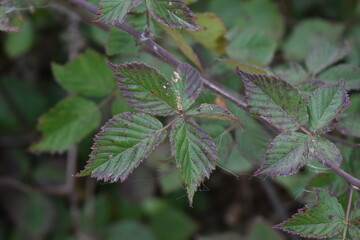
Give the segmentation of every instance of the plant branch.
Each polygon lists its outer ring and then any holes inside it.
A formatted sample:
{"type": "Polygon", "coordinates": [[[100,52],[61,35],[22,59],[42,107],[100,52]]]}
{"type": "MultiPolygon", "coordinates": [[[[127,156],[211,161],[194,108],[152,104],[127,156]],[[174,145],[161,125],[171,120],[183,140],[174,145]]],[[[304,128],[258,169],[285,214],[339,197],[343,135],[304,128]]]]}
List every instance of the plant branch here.
{"type": "MultiPolygon", "coordinates": [[[[149,38],[145,34],[138,31],[134,29],[128,25],[123,23],[117,23],[115,26],[121,29],[137,39],[137,40],[141,42],[166,62],[175,67],[176,67],[183,63],[173,56],[173,55],[149,38]]],[[[201,77],[205,87],[211,90],[226,99],[233,103],[237,106],[248,112],[249,110],[245,102],[235,97],[222,88],[217,84],[203,77],[201,77]]],[[[326,158],[323,162],[324,165],[330,168],[350,184],[355,186],[360,187],[360,180],[350,175],[329,161],[326,158]]],[[[98,13],[97,7],[90,3],[85,0],[70,0],[71,3],[94,14],[98,13]]],[[[264,122],[268,122],[264,117],[259,117],[260,120],[264,122]]]]}
{"type": "Polygon", "coordinates": [[[349,222],[349,218],[350,214],[352,201],[353,191],[353,186],[351,185],[350,184],[348,192],[349,191],[348,197],[349,197],[347,205],[345,220],[345,224],[346,222],[343,232],[342,240],[346,240],[347,231],[349,222]]]}

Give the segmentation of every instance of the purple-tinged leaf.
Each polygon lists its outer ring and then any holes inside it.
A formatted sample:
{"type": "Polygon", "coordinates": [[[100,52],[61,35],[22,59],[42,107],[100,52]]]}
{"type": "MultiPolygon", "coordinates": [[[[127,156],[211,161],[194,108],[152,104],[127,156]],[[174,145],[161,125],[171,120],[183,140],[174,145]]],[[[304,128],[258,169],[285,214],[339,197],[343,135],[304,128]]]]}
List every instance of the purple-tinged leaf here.
{"type": "Polygon", "coordinates": [[[167,133],[163,128],[162,123],[149,115],[141,113],[123,113],[115,116],[111,119],[102,127],[100,132],[95,138],[94,142],[88,163],[84,170],[76,176],[85,176],[90,175],[100,180],[115,182],[119,180],[123,182],[143,160],[147,158],[150,154],[159,144],[163,142],[166,137],[167,133]]]}
{"type": "Polygon", "coordinates": [[[215,119],[220,120],[224,120],[241,121],[241,119],[233,115],[230,111],[225,108],[218,105],[212,104],[208,104],[204,103],[206,104],[202,104],[198,107],[193,109],[190,109],[187,113],[188,116],[204,118],[215,119]]]}
{"type": "Polygon", "coordinates": [[[329,161],[333,163],[335,165],[339,167],[342,161],[342,155],[341,153],[335,144],[326,139],[321,137],[317,137],[317,138],[311,140],[311,142],[309,145],[309,150],[310,156],[315,158],[322,163],[329,162],[329,161]]]}
{"type": "Polygon", "coordinates": [[[99,5],[99,9],[98,16],[93,20],[95,21],[99,21],[103,22],[107,24],[111,24],[115,25],[117,23],[122,23],[124,22],[129,11],[133,8],[141,4],[143,0],[101,0],[99,5]]]}
{"type": "Polygon", "coordinates": [[[166,116],[174,114],[174,110],[177,109],[177,104],[176,97],[173,90],[171,88],[171,84],[158,70],[143,63],[129,63],[116,65],[108,62],[109,65],[115,74],[118,80],[118,84],[127,103],[134,108],[139,111],[155,115],[166,116]]]}
{"type": "Polygon", "coordinates": [[[297,87],[301,92],[304,98],[307,99],[308,99],[315,90],[324,85],[326,85],[326,82],[323,81],[318,79],[309,79],[311,80],[304,81],[298,85],[297,86],[297,87]]]}
{"type": "Polygon", "coordinates": [[[198,71],[190,65],[186,63],[179,65],[173,73],[175,73],[171,80],[171,85],[176,97],[177,111],[184,111],[188,110],[198,97],[203,87],[203,83],[200,75],[198,71]]]}
{"type": "Polygon", "coordinates": [[[158,21],[166,25],[171,28],[185,28],[186,30],[193,31],[199,30],[199,26],[195,22],[193,14],[191,11],[182,0],[147,0],[146,3],[150,14],[158,21]]]}
{"type": "Polygon", "coordinates": [[[344,211],[341,205],[334,196],[325,191],[316,189],[315,192],[317,196],[317,202],[314,204],[307,205],[303,208],[298,210],[298,213],[294,215],[289,219],[280,224],[275,226],[274,228],[290,233],[298,235],[305,238],[310,238],[323,239],[332,237],[336,235],[342,231],[344,227],[345,215],[344,211]]]}
{"type": "Polygon", "coordinates": [[[306,105],[303,103],[303,99],[300,91],[292,86],[284,80],[275,76],[267,74],[257,74],[248,72],[238,67],[237,71],[244,83],[248,106],[252,114],[256,116],[261,116],[278,130],[281,131],[297,130],[302,124],[306,123],[307,119],[306,105]]]}
{"type": "Polygon", "coordinates": [[[260,169],[253,175],[265,174],[267,175],[288,176],[295,173],[308,162],[309,156],[309,146],[310,136],[302,133],[294,132],[280,133],[270,144],[265,154],[265,160],[260,169]]]}
{"type": "Polygon", "coordinates": [[[319,132],[324,131],[329,131],[328,126],[334,121],[335,117],[341,113],[346,108],[350,105],[350,101],[347,93],[345,88],[344,81],[342,80],[336,83],[323,86],[314,91],[310,97],[307,105],[309,117],[308,125],[310,130],[319,132]]]}
{"type": "Polygon", "coordinates": [[[180,118],[174,123],[170,134],[171,150],[173,155],[175,156],[177,167],[181,169],[181,176],[185,184],[186,189],[190,205],[192,205],[192,199],[197,189],[204,180],[209,177],[211,172],[215,169],[216,161],[219,159],[215,141],[193,121],[189,119],[180,118]]]}

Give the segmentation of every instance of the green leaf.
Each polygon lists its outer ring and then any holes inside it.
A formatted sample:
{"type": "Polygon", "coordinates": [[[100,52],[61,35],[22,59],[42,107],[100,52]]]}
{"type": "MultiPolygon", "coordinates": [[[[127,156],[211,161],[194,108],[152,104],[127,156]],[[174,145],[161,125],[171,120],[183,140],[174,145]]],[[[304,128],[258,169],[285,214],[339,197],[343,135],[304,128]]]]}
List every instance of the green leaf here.
{"type": "Polygon", "coordinates": [[[285,57],[288,60],[292,60],[301,61],[305,59],[308,53],[313,46],[319,45],[325,42],[335,43],[340,37],[343,28],[341,25],[335,24],[319,19],[305,19],[296,26],[289,36],[285,43],[283,48],[285,57]]]}
{"type": "Polygon", "coordinates": [[[360,239],[360,200],[357,200],[354,204],[354,208],[352,211],[350,215],[349,224],[349,234],[352,238],[353,240],[360,239]]]}
{"type": "Polygon", "coordinates": [[[265,155],[265,160],[262,165],[260,169],[254,175],[264,174],[271,175],[277,175],[288,176],[295,173],[302,167],[306,164],[309,158],[309,150],[308,145],[311,137],[302,133],[294,132],[287,132],[280,134],[270,143],[265,155]]]}
{"type": "Polygon", "coordinates": [[[177,109],[177,103],[175,93],[171,88],[171,84],[158,70],[143,63],[137,63],[135,62],[116,65],[109,62],[108,63],[118,79],[118,85],[119,85],[125,100],[127,101],[129,105],[139,111],[155,115],[165,116],[174,114],[174,109],[177,109]]]}
{"type": "Polygon", "coordinates": [[[301,125],[307,121],[306,105],[304,103],[301,95],[298,89],[295,88],[285,81],[272,75],[264,74],[255,74],[244,71],[238,67],[237,72],[243,80],[245,87],[245,91],[247,98],[247,103],[251,113],[257,116],[262,116],[264,120],[268,122],[280,131],[291,130],[297,130],[301,125]]]}
{"type": "Polygon", "coordinates": [[[100,5],[98,16],[95,19],[95,21],[99,21],[103,22],[107,24],[111,24],[115,25],[117,23],[122,23],[124,22],[129,11],[133,8],[141,4],[143,0],[101,0],[100,5]]]}
{"type": "Polygon", "coordinates": [[[230,111],[225,108],[218,105],[212,104],[208,104],[204,103],[206,104],[202,104],[198,107],[193,109],[190,109],[187,113],[188,116],[203,118],[215,119],[220,120],[229,120],[238,121],[242,120],[233,115],[230,111]]]}
{"type": "Polygon", "coordinates": [[[292,84],[296,84],[307,78],[307,73],[303,66],[300,64],[296,62],[290,62],[288,67],[281,66],[276,68],[275,70],[276,74],[284,77],[284,79],[285,79],[292,84]]]}
{"type": "Polygon", "coordinates": [[[63,152],[72,145],[78,142],[91,132],[97,128],[100,123],[101,115],[98,108],[95,103],[80,97],[68,97],[60,102],[53,108],[42,116],[41,117],[37,128],[41,131],[43,135],[40,141],[31,146],[31,150],[40,151],[63,152]]]}
{"type": "Polygon", "coordinates": [[[210,173],[215,169],[215,164],[219,157],[217,151],[215,141],[193,121],[189,119],[180,118],[173,124],[170,136],[172,154],[175,156],[177,167],[181,169],[181,176],[184,181],[190,205],[192,205],[192,200],[196,190],[205,179],[209,177],[210,173]]]}
{"type": "Polygon", "coordinates": [[[319,73],[328,67],[342,59],[349,53],[349,49],[345,46],[340,47],[329,43],[325,42],[318,45],[312,49],[307,56],[305,62],[307,68],[311,73],[315,75],[319,73]]]}
{"type": "Polygon", "coordinates": [[[199,96],[203,87],[203,83],[200,75],[198,71],[190,65],[186,63],[182,63],[182,64],[178,66],[174,72],[174,77],[172,77],[171,82],[172,89],[176,95],[177,111],[184,111],[188,110],[199,96]]]}
{"type": "MultiPolygon", "coordinates": [[[[7,55],[12,58],[18,57],[22,55],[28,51],[34,43],[35,41],[35,34],[34,27],[31,21],[30,20],[26,20],[21,27],[19,32],[11,33],[7,33],[4,37],[4,49],[7,55]]],[[[10,31],[12,29],[16,30],[16,28],[14,28],[10,27],[10,31]]],[[[0,19],[1,21],[1,16],[0,19]]]]}
{"type": "Polygon", "coordinates": [[[123,182],[135,168],[137,168],[142,161],[147,158],[150,154],[165,138],[167,134],[163,127],[162,123],[156,119],[146,114],[140,113],[123,113],[113,117],[103,126],[100,132],[95,138],[94,142],[88,163],[84,170],[76,176],[85,176],[90,175],[100,180],[115,182],[119,180],[123,182]]]}
{"type": "Polygon", "coordinates": [[[310,97],[307,106],[309,116],[309,120],[308,124],[311,131],[324,131],[333,120],[338,115],[346,108],[350,105],[349,98],[346,91],[344,81],[340,81],[333,84],[329,84],[321,87],[314,91],[310,97]]]}
{"type": "Polygon", "coordinates": [[[266,222],[260,219],[256,219],[255,223],[254,223],[248,236],[246,239],[249,240],[260,240],[264,239],[269,240],[282,240],[284,239],[276,230],[272,229],[271,225],[270,225],[266,222]]]}
{"type": "Polygon", "coordinates": [[[107,240],[116,240],[120,239],[129,240],[131,239],[136,240],[154,240],[156,239],[153,233],[149,228],[138,222],[130,220],[124,220],[126,221],[116,222],[111,225],[107,231],[107,240]]]}
{"type": "Polygon", "coordinates": [[[182,0],[147,0],[146,3],[150,14],[158,21],[166,25],[171,28],[184,28],[190,31],[195,31],[199,29],[199,26],[195,22],[193,14],[190,10],[182,0]]]}
{"type": "Polygon", "coordinates": [[[191,37],[197,42],[201,44],[205,47],[214,51],[222,55],[226,54],[225,53],[225,48],[227,41],[224,36],[227,31],[225,26],[222,20],[215,13],[209,12],[203,13],[196,13],[195,15],[196,21],[199,25],[201,27],[199,31],[188,32],[191,37]]]}
{"type": "Polygon", "coordinates": [[[329,82],[336,82],[340,80],[341,79],[345,79],[345,85],[347,90],[360,90],[360,68],[354,65],[348,64],[341,64],[334,66],[323,72],[318,76],[318,78],[329,82]]]}
{"type": "Polygon", "coordinates": [[[326,82],[323,81],[318,79],[310,79],[312,80],[302,81],[299,85],[298,83],[297,87],[301,92],[304,98],[307,99],[311,96],[314,91],[320,87],[326,85],[326,82]]]}
{"type": "Polygon", "coordinates": [[[302,237],[309,238],[315,238],[319,239],[324,238],[329,238],[341,232],[344,227],[345,214],[343,209],[341,205],[337,200],[337,199],[325,191],[316,190],[315,192],[317,196],[317,204],[306,205],[304,208],[300,209],[298,213],[292,216],[292,218],[280,224],[275,226],[275,228],[286,232],[298,235],[302,237]]]}
{"type": "Polygon", "coordinates": [[[248,62],[252,64],[264,66],[269,64],[272,60],[274,56],[276,48],[276,41],[272,39],[265,35],[255,31],[250,30],[242,32],[235,37],[229,44],[226,49],[226,52],[230,58],[237,60],[248,62]]]}
{"type": "Polygon", "coordinates": [[[342,161],[342,155],[340,151],[335,144],[326,139],[321,137],[317,137],[317,138],[311,140],[310,149],[309,148],[310,154],[310,155],[318,160],[322,163],[330,161],[330,162],[339,167],[342,161]]]}
{"type": "Polygon", "coordinates": [[[84,54],[72,60],[63,66],[53,63],[52,66],[52,70],[55,77],[59,84],[69,91],[74,92],[88,96],[100,97],[108,95],[114,88],[114,78],[112,73],[106,65],[105,61],[105,57],[92,50],[87,50],[84,54]]]}
{"type": "Polygon", "coordinates": [[[106,43],[105,47],[106,49],[106,53],[109,55],[118,55],[116,54],[132,55],[138,52],[139,48],[136,43],[133,37],[125,32],[118,28],[113,27],[108,34],[106,43]]]}

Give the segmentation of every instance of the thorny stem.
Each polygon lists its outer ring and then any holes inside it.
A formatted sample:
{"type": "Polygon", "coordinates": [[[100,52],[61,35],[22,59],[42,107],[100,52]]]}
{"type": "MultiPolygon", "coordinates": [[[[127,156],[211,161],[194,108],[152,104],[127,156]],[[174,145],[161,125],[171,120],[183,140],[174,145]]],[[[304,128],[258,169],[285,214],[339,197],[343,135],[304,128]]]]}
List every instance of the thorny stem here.
{"type": "Polygon", "coordinates": [[[342,240],[346,240],[347,231],[349,223],[349,217],[351,209],[352,200],[353,192],[353,187],[351,184],[349,187],[349,192],[348,197],[349,197],[347,205],[345,220],[345,226],[343,232],[342,240]]]}
{"type": "MultiPolygon", "coordinates": [[[[136,38],[151,50],[165,61],[171,65],[176,67],[183,63],[181,62],[173,56],[173,55],[150,39],[148,38],[144,39],[144,35],[126,24],[118,23],[114,25],[136,38]]],[[[237,106],[248,112],[249,110],[245,102],[235,97],[220,87],[215,83],[208,80],[203,77],[200,77],[204,84],[204,86],[233,103],[237,106]]],[[[360,180],[352,176],[341,169],[337,166],[331,163],[331,161],[325,161],[323,164],[330,168],[341,177],[350,184],[356,186],[360,188],[360,180]]],[[[94,14],[97,14],[97,7],[90,3],[85,0],[70,0],[70,2],[76,5],[81,8],[86,10],[94,14]]],[[[260,120],[267,120],[260,117],[260,120]]]]}

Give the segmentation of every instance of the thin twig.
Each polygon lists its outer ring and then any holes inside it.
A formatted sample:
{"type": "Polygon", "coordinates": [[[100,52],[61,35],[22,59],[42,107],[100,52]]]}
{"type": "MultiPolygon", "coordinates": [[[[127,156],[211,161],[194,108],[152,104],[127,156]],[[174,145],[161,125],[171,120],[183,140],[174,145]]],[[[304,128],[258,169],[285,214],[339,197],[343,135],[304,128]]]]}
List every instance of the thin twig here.
{"type": "Polygon", "coordinates": [[[345,220],[345,226],[343,232],[342,240],[346,240],[347,231],[349,223],[349,219],[351,208],[353,192],[353,186],[351,185],[350,184],[348,192],[349,191],[348,197],[349,197],[347,205],[345,220]]]}
{"type": "MultiPolygon", "coordinates": [[[[172,66],[176,67],[182,64],[182,63],[170,53],[159,45],[157,44],[149,38],[144,38],[144,34],[123,23],[117,23],[115,26],[121,29],[136,38],[151,50],[172,66]]],[[[211,90],[248,112],[249,110],[245,102],[235,97],[222,88],[216,84],[202,77],[201,79],[206,87],[211,90]]],[[[360,187],[360,180],[354,177],[342,170],[337,166],[327,159],[326,158],[323,162],[324,165],[330,168],[339,175],[346,181],[350,184],[355,186],[360,187]]],[[[94,14],[97,14],[97,7],[90,3],[85,0],[70,0],[70,2],[81,8],[86,10],[94,14]]],[[[267,122],[266,118],[259,117],[260,120],[267,122]]]]}

